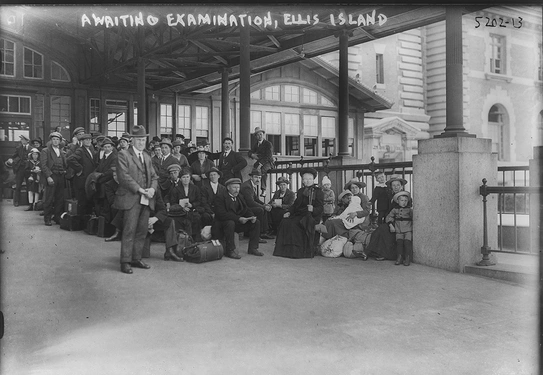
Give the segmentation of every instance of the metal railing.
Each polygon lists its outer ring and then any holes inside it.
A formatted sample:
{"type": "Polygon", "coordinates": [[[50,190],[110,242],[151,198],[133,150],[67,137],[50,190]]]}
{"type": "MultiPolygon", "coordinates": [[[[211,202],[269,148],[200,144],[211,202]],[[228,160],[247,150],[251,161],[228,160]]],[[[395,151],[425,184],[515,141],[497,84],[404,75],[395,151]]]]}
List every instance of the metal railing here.
{"type": "MultiPolygon", "coordinates": [[[[334,161],[332,157],[324,158],[307,158],[301,157],[298,159],[275,161],[275,168],[268,171],[268,183],[266,193],[270,198],[276,188],[275,183],[279,177],[287,177],[290,182],[290,190],[297,191],[302,185],[300,173],[304,168],[311,167],[315,169],[319,172],[319,178],[317,182],[320,184],[323,176],[328,176],[332,182],[332,188],[336,193],[336,197],[342,191],[345,184],[352,179],[365,182],[366,186],[364,192],[370,199],[376,183],[374,171],[384,171],[387,179],[394,174],[401,175],[407,182],[405,190],[412,192],[413,182],[413,166],[412,162],[379,163],[375,163],[375,158],[371,156],[371,162],[364,164],[354,164],[334,165],[334,161]]],[[[374,206],[372,209],[372,216],[376,215],[374,206]]]]}
{"type": "Polygon", "coordinates": [[[483,197],[483,244],[481,251],[483,258],[479,265],[490,265],[489,256],[490,252],[498,252],[520,254],[535,255],[539,255],[539,249],[531,249],[530,240],[529,206],[521,205],[523,209],[519,210],[521,214],[517,211],[517,196],[524,196],[523,201],[529,200],[529,195],[536,195],[540,196],[543,189],[542,187],[518,186],[486,186],[487,180],[484,178],[480,187],[480,193],[483,197]],[[498,194],[498,249],[491,249],[488,244],[487,215],[487,196],[490,194],[498,194]],[[513,197],[511,214],[507,214],[505,200],[507,196],[513,197]]]}

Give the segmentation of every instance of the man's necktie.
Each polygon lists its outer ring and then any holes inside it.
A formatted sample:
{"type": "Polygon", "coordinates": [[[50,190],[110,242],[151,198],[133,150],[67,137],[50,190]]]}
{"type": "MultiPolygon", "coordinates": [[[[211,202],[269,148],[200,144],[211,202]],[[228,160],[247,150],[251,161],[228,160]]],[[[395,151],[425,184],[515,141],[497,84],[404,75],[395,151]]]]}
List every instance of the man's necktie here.
{"type": "Polygon", "coordinates": [[[141,153],[139,153],[139,157],[141,162],[144,167],[145,164],[144,163],[143,154],[141,153]]]}

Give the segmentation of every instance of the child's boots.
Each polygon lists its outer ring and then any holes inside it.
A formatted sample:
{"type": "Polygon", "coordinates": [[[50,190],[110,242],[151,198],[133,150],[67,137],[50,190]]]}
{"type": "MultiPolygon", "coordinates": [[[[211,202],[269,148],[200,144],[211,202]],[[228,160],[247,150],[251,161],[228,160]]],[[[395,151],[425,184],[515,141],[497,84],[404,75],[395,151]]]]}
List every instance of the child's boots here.
{"type": "Polygon", "coordinates": [[[402,262],[402,258],[404,250],[404,240],[402,240],[398,239],[396,242],[396,248],[397,258],[395,264],[396,265],[400,265],[402,262]]]}

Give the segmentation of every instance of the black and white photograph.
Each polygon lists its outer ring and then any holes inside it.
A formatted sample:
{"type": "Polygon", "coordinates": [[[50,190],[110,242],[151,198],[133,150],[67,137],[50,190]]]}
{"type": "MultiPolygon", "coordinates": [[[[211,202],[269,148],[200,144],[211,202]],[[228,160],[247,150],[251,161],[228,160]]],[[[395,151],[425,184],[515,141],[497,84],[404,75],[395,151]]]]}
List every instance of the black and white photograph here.
{"type": "Polygon", "coordinates": [[[308,375],[535,375],[541,373],[542,222],[543,160],[543,6],[539,3],[454,4],[357,2],[338,3],[205,3],[1,4],[0,14],[0,375],[308,375]]]}

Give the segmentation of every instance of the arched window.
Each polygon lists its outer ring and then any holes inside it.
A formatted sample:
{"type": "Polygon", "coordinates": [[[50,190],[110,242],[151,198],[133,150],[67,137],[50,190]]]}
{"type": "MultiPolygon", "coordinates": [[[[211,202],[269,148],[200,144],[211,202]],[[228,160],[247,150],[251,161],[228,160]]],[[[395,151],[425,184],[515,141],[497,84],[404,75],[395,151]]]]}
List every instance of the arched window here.
{"type": "Polygon", "coordinates": [[[488,115],[488,126],[489,136],[492,140],[492,152],[497,153],[498,155],[498,160],[506,160],[508,157],[507,149],[508,139],[507,128],[508,130],[508,118],[507,113],[504,107],[498,104],[491,106],[488,115]]]}
{"type": "Polygon", "coordinates": [[[59,64],[53,61],[51,63],[51,79],[55,81],[59,81],[70,82],[70,78],[65,68],[63,67],[59,64]]]}

